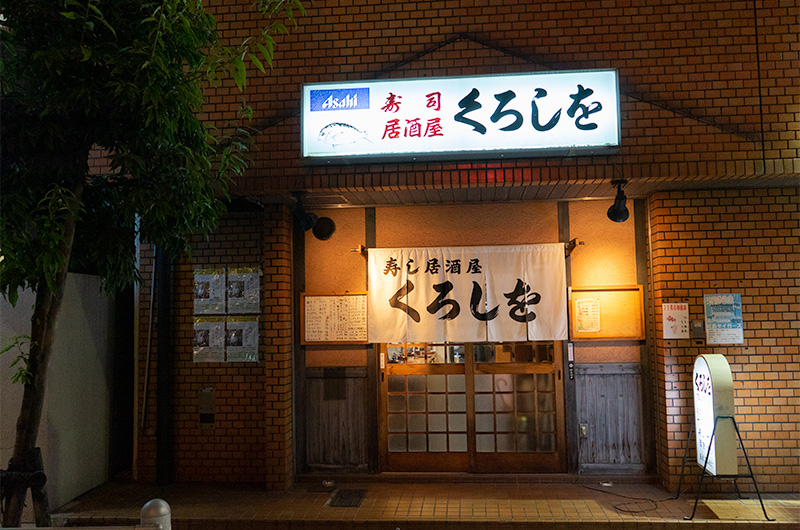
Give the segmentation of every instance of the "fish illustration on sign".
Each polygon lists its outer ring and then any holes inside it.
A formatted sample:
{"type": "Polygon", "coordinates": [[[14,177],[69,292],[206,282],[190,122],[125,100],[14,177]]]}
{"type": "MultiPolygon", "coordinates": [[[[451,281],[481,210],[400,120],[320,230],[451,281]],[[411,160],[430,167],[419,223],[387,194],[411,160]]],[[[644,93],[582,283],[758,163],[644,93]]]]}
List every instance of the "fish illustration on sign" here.
{"type": "Polygon", "coordinates": [[[367,133],[356,128],[348,124],[339,122],[335,122],[327,125],[321,129],[318,135],[319,140],[330,144],[333,149],[339,146],[353,144],[362,140],[372,143],[367,137],[367,133]]]}

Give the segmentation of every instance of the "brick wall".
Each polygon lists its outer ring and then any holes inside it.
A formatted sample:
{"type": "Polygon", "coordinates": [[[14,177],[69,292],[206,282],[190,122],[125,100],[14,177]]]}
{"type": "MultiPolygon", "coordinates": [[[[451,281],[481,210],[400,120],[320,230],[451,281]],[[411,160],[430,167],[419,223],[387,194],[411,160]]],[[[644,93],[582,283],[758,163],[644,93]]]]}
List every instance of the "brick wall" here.
{"type": "MultiPolygon", "coordinates": [[[[193,240],[191,256],[177,260],[173,267],[173,460],[173,478],[179,482],[237,482],[262,484],[270,488],[283,489],[292,483],[291,306],[291,219],[283,207],[271,207],[261,214],[227,216],[210,238],[193,240]],[[223,267],[253,267],[262,269],[258,363],[194,363],[192,352],[193,320],[193,270],[223,267]],[[204,388],[213,388],[215,397],[215,419],[213,427],[202,427],[199,420],[198,391],[204,388]]],[[[155,480],[156,362],[155,334],[152,343],[146,421],[138,439],[137,479],[147,481],[155,480]]],[[[141,291],[140,305],[139,408],[144,390],[144,373],[146,365],[149,287],[141,291]]],[[[143,275],[148,286],[151,272],[152,255],[143,251],[143,275]]]]}
{"type": "MultiPolygon", "coordinates": [[[[734,381],[735,415],[761,491],[800,492],[800,293],[800,196],[796,187],[780,189],[689,191],[654,194],[648,201],[651,240],[650,261],[654,322],[656,329],[653,364],[655,368],[659,474],[671,488],[676,486],[693,411],[691,377],[695,356],[704,353],[723,353],[730,363],[734,381]],[[703,319],[703,294],[740,293],[742,298],[745,344],[729,346],[708,346],[688,340],[662,340],[661,302],[688,300],[691,319],[703,319]]],[[[724,482],[712,480],[709,490],[722,487],[724,482]]],[[[740,472],[747,473],[740,451],[740,472]]],[[[752,482],[742,479],[739,486],[752,487],[752,482]]],[[[698,468],[690,466],[687,472],[694,477],[698,468]]]]}
{"type": "MultiPolygon", "coordinates": [[[[627,178],[651,181],[795,177],[800,173],[800,130],[797,126],[800,66],[797,0],[695,2],[680,0],[656,5],[646,0],[620,2],[481,0],[446,1],[350,0],[316,0],[289,36],[279,36],[274,66],[265,76],[251,68],[246,97],[254,109],[257,148],[251,170],[236,182],[237,194],[261,196],[301,189],[317,191],[446,188],[546,183],[609,182],[623,168],[627,178]],[[584,68],[617,68],[621,85],[622,147],[614,157],[543,158],[485,162],[393,164],[309,167],[300,162],[300,96],[302,83],[367,79],[467,75],[584,68]]],[[[665,482],[675,482],[691,405],[687,378],[695,355],[706,350],[728,354],[735,369],[737,407],[760,480],[776,491],[798,488],[798,447],[790,429],[797,429],[797,189],[759,191],[686,192],[656,195],[650,199],[651,261],[656,319],[662,299],[688,298],[697,317],[703,292],[741,291],[745,307],[747,348],[672,347],[657,341],[654,351],[657,400],[659,472],[665,482]]],[[[274,487],[291,482],[291,401],[290,218],[285,210],[266,211],[261,228],[262,306],[266,312],[260,328],[264,356],[257,367],[195,366],[187,360],[191,345],[176,343],[176,417],[181,433],[176,439],[176,463],[180,477],[198,478],[188,466],[207,470],[206,480],[241,479],[244,465],[255,468],[246,480],[264,480],[274,487]],[[208,439],[194,425],[192,401],[203,384],[219,388],[220,431],[208,439]],[[258,413],[243,410],[242,386],[265,393],[258,413]],[[234,444],[235,462],[224,464],[219,455],[234,444]],[[256,421],[247,434],[238,434],[240,424],[256,421]],[[253,447],[266,449],[259,458],[253,447]]],[[[240,247],[222,234],[252,234],[238,222],[219,231],[193,260],[177,263],[175,342],[185,342],[191,330],[190,277],[193,266],[226,265],[240,256],[240,247]]],[[[260,27],[248,14],[250,0],[211,3],[223,36],[239,43],[260,27]]],[[[232,80],[210,90],[205,117],[223,129],[241,104],[232,80]]],[[[137,472],[143,479],[154,476],[154,444],[147,423],[138,444],[137,472]]],[[[140,323],[146,328],[147,289],[142,290],[140,323]]],[[[251,264],[251,249],[241,253],[241,259],[251,264]]],[[[150,390],[153,397],[155,366],[151,365],[150,390]]],[[[148,405],[148,422],[154,418],[152,396],[148,405]]],[[[140,392],[144,366],[139,363],[140,392]]]]}
{"type": "MultiPolygon", "coordinates": [[[[615,2],[554,0],[530,2],[512,0],[414,1],[316,0],[291,34],[278,39],[274,67],[265,76],[253,69],[245,96],[254,108],[254,125],[261,130],[252,170],[237,183],[242,193],[285,192],[292,189],[329,190],[437,188],[612,180],[616,166],[624,168],[629,179],[679,180],[788,176],[800,174],[800,135],[796,123],[800,71],[798,9],[795,0],[698,2],[689,0],[655,4],[646,0],[615,2]],[[621,87],[622,148],[616,157],[538,158],[492,162],[385,164],[306,168],[300,161],[300,97],[302,83],[430,76],[462,76],[556,69],[590,69],[617,68],[621,87]]],[[[255,22],[247,19],[247,0],[215,4],[221,33],[237,43],[252,33],[255,22]]],[[[239,106],[230,81],[210,96],[207,116],[222,127],[239,106]]]]}

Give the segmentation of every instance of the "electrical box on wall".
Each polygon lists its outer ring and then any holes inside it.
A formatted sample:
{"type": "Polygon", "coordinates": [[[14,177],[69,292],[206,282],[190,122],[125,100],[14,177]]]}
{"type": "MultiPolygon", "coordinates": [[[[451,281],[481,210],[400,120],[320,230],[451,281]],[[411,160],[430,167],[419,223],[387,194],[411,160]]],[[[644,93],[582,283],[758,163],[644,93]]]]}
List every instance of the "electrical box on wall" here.
{"type": "Polygon", "coordinates": [[[704,324],[703,320],[691,320],[690,330],[692,339],[697,340],[701,340],[705,338],[705,331],[704,324]]]}
{"type": "Polygon", "coordinates": [[[214,426],[215,406],[215,393],[213,388],[206,387],[208,388],[203,388],[198,391],[198,409],[200,426],[204,428],[210,428],[214,426]]]}

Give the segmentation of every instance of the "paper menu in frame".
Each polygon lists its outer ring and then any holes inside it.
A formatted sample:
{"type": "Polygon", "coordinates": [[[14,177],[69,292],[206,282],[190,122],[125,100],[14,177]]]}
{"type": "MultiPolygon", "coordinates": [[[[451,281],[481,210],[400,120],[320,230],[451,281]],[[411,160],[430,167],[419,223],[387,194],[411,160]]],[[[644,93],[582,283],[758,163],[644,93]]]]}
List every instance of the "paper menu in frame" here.
{"type": "Polygon", "coordinates": [[[215,314],[225,314],[225,271],[222,269],[196,269],[194,272],[194,315],[215,314]]]}
{"type": "Polygon", "coordinates": [[[227,303],[228,313],[233,314],[242,314],[259,313],[260,309],[260,270],[252,268],[232,268],[228,270],[227,283],[227,303]]]}
{"type": "Polygon", "coordinates": [[[259,339],[258,328],[258,317],[254,316],[228,316],[225,337],[226,342],[227,362],[258,362],[258,343],[259,339]]]}
{"type": "Polygon", "coordinates": [[[577,330],[581,332],[597,332],[601,331],[600,314],[600,298],[583,298],[576,301],[576,312],[575,317],[577,330]]]}
{"type": "Polygon", "coordinates": [[[305,344],[314,343],[335,343],[366,344],[368,339],[367,330],[367,293],[355,293],[339,295],[331,294],[309,294],[303,293],[301,304],[302,318],[301,343],[305,344]]]}
{"type": "Polygon", "coordinates": [[[194,317],[193,344],[193,359],[195,363],[204,362],[223,362],[225,351],[225,321],[224,317],[194,317]]]}

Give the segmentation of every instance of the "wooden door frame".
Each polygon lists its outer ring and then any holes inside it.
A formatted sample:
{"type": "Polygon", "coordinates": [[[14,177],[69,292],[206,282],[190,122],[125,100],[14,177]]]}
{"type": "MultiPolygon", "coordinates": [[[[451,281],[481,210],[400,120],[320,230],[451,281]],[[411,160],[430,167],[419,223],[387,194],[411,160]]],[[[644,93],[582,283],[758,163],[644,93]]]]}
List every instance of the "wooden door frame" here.
{"type": "Polygon", "coordinates": [[[564,363],[561,353],[565,347],[566,341],[554,341],[552,367],[544,368],[542,363],[474,363],[474,343],[464,343],[465,362],[461,364],[431,365],[386,364],[386,343],[375,344],[374,350],[380,360],[377,367],[378,379],[377,414],[379,466],[381,471],[401,472],[430,471],[433,463],[439,472],[497,473],[512,469],[516,472],[554,473],[567,472],[567,447],[564,363]],[[478,453],[476,448],[475,399],[474,377],[476,373],[514,374],[519,373],[554,373],[556,417],[556,452],[550,453],[478,453]],[[419,374],[421,365],[425,367],[424,374],[445,374],[462,373],[453,369],[462,367],[465,378],[466,395],[467,453],[390,453],[388,449],[387,400],[389,375],[402,375],[419,374]],[[520,471],[520,459],[525,463],[520,471]]]}
{"type": "MultiPolygon", "coordinates": [[[[475,473],[498,473],[497,469],[506,469],[513,468],[517,472],[544,473],[555,473],[566,472],[566,454],[565,403],[563,359],[560,354],[563,341],[553,341],[553,361],[551,370],[543,368],[544,363],[513,362],[509,363],[472,363],[471,376],[473,380],[476,373],[510,374],[525,373],[533,374],[544,373],[554,373],[555,400],[557,424],[556,429],[556,451],[552,453],[535,452],[529,453],[516,452],[512,453],[474,453],[475,459],[468,472],[475,473]],[[484,461],[478,462],[478,457],[484,461]]],[[[472,391],[472,400],[474,408],[474,385],[472,391]]],[[[475,357],[468,354],[466,359],[471,360],[475,357]]],[[[475,440],[474,431],[471,440],[475,440]]],[[[473,410],[472,421],[475,418],[473,410]]]]}
{"type": "MultiPolygon", "coordinates": [[[[468,447],[466,453],[451,453],[447,452],[437,453],[389,453],[388,448],[387,401],[385,397],[388,393],[388,375],[417,375],[421,366],[426,366],[425,375],[452,375],[461,373],[455,368],[462,367],[466,379],[466,369],[465,364],[444,364],[440,365],[402,364],[391,365],[385,362],[386,356],[386,343],[379,343],[375,349],[381,361],[381,367],[379,367],[380,379],[378,386],[379,394],[379,409],[378,428],[380,467],[381,471],[415,472],[420,471],[430,471],[433,465],[438,467],[435,471],[446,472],[464,472],[468,467],[468,460],[470,452],[469,445],[470,441],[469,428],[470,416],[467,410],[467,439],[468,447]]],[[[470,406],[470,400],[466,399],[468,411],[470,406]]]]}

